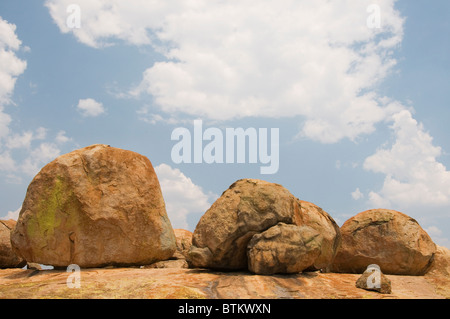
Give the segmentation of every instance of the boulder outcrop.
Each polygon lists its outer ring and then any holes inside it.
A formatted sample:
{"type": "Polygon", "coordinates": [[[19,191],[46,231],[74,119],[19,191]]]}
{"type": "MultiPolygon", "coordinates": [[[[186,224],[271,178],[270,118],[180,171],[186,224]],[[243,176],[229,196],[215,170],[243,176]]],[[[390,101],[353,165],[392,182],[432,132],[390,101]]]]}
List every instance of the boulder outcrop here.
{"type": "MultiPolygon", "coordinates": [[[[260,234],[281,223],[289,225],[302,226],[308,226],[319,233],[330,232],[321,236],[320,249],[316,257],[308,267],[326,267],[330,265],[340,241],[339,229],[331,217],[318,207],[310,203],[302,202],[281,185],[253,179],[243,179],[232,184],[201,218],[194,232],[192,246],[188,256],[188,261],[191,267],[230,270],[248,269],[249,262],[248,251],[248,244],[255,235],[260,234]]],[[[277,273],[281,269],[288,269],[291,265],[279,265],[280,269],[276,269],[277,273]]],[[[298,244],[302,246],[301,236],[297,236],[298,244]]],[[[252,267],[254,272],[265,267],[252,267]]],[[[259,245],[266,246],[270,244],[265,241],[259,245]]],[[[255,250],[251,255],[258,255],[255,250]]],[[[257,263],[261,265],[262,258],[257,263]]],[[[282,235],[278,239],[287,237],[282,235]]],[[[278,258],[283,255],[279,252],[278,258]]]]}
{"type": "Polygon", "coordinates": [[[331,216],[321,208],[314,204],[306,201],[300,201],[301,209],[300,220],[299,224],[308,226],[314,229],[320,233],[322,238],[322,243],[320,253],[318,257],[314,262],[314,263],[308,270],[321,270],[325,272],[329,272],[332,263],[336,255],[341,242],[340,228],[331,216]]]}
{"type": "Polygon", "coordinates": [[[88,267],[98,267],[110,265],[123,266],[148,264],[170,258],[176,250],[174,233],[165,209],[165,205],[157,176],[149,159],[137,153],[100,144],[84,148],[61,156],[45,166],[36,176],[29,186],[16,227],[10,236],[14,250],[27,261],[60,267],[76,264],[83,268],[88,267]]]}
{"type": "Polygon", "coordinates": [[[251,272],[263,275],[270,275],[280,273],[286,274],[295,273],[299,273],[312,266],[321,253],[322,237],[320,233],[313,229],[307,226],[288,225],[283,223],[280,223],[259,234],[255,234],[250,241],[248,245],[248,267],[251,272]]]}
{"type": "Polygon", "coordinates": [[[375,209],[360,213],[346,221],[341,228],[342,244],[331,267],[334,272],[355,273],[363,273],[369,264],[378,264],[384,274],[405,275],[424,275],[430,267],[433,261],[436,250],[436,246],[429,236],[414,219],[402,213],[396,211],[383,209],[375,209]]]}
{"type": "Polygon", "coordinates": [[[0,269],[5,268],[21,268],[25,266],[26,262],[20,257],[15,254],[12,248],[10,241],[10,235],[16,224],[16,221],[12,220],[0,220],[0,269]]]}
{"type": "Polygon", "coordinates": [[[260,233],[281,222],[288,224],[296,224],[300,220],[301,208],[296,198],[286,189],[280,185],[253,179],[243,179],[232,184],[201,218],[193,234],[193,240],[188,260],[191,267],[208,268],[230,270],[247,269],[247,244],[254,235],[260,233]]]}

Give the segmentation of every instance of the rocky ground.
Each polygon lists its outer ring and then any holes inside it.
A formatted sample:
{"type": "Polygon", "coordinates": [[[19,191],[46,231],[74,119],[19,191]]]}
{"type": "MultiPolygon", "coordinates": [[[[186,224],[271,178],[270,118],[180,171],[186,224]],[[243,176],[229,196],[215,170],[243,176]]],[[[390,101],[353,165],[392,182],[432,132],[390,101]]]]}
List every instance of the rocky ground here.
{"type": "Polygon", "coordinates": [[[107,299],[135,298],[142,299],[203,299],[280,299],[284,298],[313,299],[439,299],[450,298],[450,278],[436,272],[425,276],[403,276],[387,275],[392,283],[392,294],[381,294],[356,288],[355,283],[361,275],[312,272],[293,275],[276,275],[268,276],[254,275],[248,272],[216,272],[200,269],[175,269],[171,268],[159,269],[119,268],[101,269],[81,270],[80,288],[69,288],[66,281],[71,274],[63,270],[39,270],[10,269],[0,270],[0,298],[20,299],[25,298],[65,298],[76,299],[80,298],[107,299]]]}

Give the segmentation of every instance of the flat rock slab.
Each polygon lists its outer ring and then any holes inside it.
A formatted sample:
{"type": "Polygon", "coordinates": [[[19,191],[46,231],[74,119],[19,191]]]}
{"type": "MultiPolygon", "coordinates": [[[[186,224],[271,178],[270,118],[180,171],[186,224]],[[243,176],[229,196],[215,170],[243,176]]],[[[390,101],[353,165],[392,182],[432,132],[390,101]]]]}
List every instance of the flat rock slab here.
{"type": "Polygon", "coordinates": [[[254,275],[248,272],[215,272],[199,269],[153,269],[123,268],[101,269],[82,269],[81,274],[80,288],[68,288],[66,283],[68,278],[71,274],[61,270],[46,270],[42,271],[17,269],[10,269],[0,270],[0,298],[29,299],[52,298],[67,298],[120,299],[124,298],[145,299],[180,299],[184,298],[193,299],[280,299],[285,298],[308,299],[442,299],[449,296],[441,295],[436,292],[443,290],[436,286],[432,277],[424,276],[406,276],[386,275],[392,281],[392,294],[382,294],[355,288],[355,282],[361,276],[356,274],[343,274],[314,272],[291,275],[282,275],[266,276],[254,275]]]}

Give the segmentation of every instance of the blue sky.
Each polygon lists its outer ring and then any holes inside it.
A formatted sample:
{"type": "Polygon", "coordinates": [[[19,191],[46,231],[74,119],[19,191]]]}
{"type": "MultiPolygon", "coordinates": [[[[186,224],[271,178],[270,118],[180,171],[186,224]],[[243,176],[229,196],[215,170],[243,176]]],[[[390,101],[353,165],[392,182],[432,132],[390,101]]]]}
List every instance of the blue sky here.
{"type": "Polygon", "coordinates": [[[199,218],[221,193],[240,178],[257,178],[282,184],[296,196],[319,205],[333,216],[339,224],[363,210],[380,207],[395,209],[416,218],[438,244],[450,247],[450,146],[448,122],[450,118],[450,3],[444,0],[426,1],[389,0],[357,1],[200,1],[60,1],[2,0],[0,8],[0,216],[16,218],[28,185],[39,169],[59,155],[97,142],[132,150],[147,156],[156,168],[162,187],[169,215],[174,227],[193,230],[199,218]],[[183,127],[193,131],[193,119],[201,119],[205,128],[280,128],[279,171],[272,175],[260,175],[259,164],[175,164],[171,157],[173,129],[183,127]],[[369,28],[366,22],[372,13],[366,10],[372,3],[380,6],[381,28],[369,28]],[[69,4],[77,4],[80,9],[80,29],[67,26],[69,4]]]}

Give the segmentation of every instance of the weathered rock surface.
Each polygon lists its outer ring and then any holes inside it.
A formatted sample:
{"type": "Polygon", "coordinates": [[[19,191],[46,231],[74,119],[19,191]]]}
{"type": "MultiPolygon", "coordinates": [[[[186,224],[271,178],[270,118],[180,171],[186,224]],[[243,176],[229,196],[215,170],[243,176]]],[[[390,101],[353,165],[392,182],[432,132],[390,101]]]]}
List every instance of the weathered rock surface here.
{"type": "Polygon", "coordinates": [[[450,281],[450,251],[448,248],[440,246],[436,246],[436,252],[434,260],[428,272],[427,271],[427,275],[433,275],[431,274],[441,275],[449,278],[450,281]]]}
{"type": "Polygon", "coordinates": [[[429,270],[426,274],[427,280],[432,281],[438,289],[438,293],[447,297],[447,299],[450,299],[450,250],[445,247],[437,246],[437,248],[433,263],[429,270]]]}
{"type": "Polygon", "coordinates": [[[301,209],[300,220],[299,224],[308,226],[314,229],[320,233],[322,237],[322,242],[319,256],[314,262],[310,269],[315,270],[329,271],[341,243],[341,239],[340,228],[331,216],[326,212],[315,204],[305,201],[300,201],[301,209]]]}
{"type": "Polygon", "coordinates": [[[0,268],[21,268],[25,266],[26,262],[13,251],[10,241],[10,236],[12,229],[14,229],[16,222],[13,220],[0,220],[0,268]]]}
{"type": "Polygon", "coordinates": [[[443,299],[450,296],[440,295],[440,281],[431,281],[435,277],[423,276],[408,276],[386,275],[392,283],[392,293],[388,295],[356,288],[355,283],[360,275],[352,274],[321,273],[317,272],[288,275],[262,276],[256,275],[246,272],[214,272],[206,270],[190,269],[153,269],[116,268],[112,269],[82,269],[80,275],[80,289],[72,289],[66,286],[69,274],[64,270],[45,270],[37,272],[32,270],[12,269],[0,270],[0,298],[27,299],[58,298],[83,299],[118,299],[122,298],[141,299],[204,299],[280,299],[285,298],[308,299],[443,299]]]}
{"type": "Polygon", "coordinates": [[[436,251],[436,246],[428,235],[413,218],[396,211],[381,209],[376,209],[363,212],[347,220],[341,228],[342,243],[332,266],[332,272],[363,273],[369,264],[378,264],[384,274],[411,275],[424,275],[431,265],[436,251]]]}
{"type": "Polygon", "coordinates": [[[356,287],[362,289],[371,291],[375,291],[384,294],[392,294],[391,282],[380,270],[377,265],[375,269],[375,267],[370,267],[373,265],[369,265],[366,271],[362,275],[356,282],[356,287]]]}
{"type": "Polygon", "coordinates": [[[185,259],[189,252],[192,245],[192,238],[193,234],[189,231],[184,229],[174,229],[174,233],[176,238],[176,251],[172,258],[179,259],[185,259]]]}
{"type": "Polygon", "coordinates": [[[76,264],[83,268],[111,265],[140,265],[170,258],[176,250],[174,233],[167,215],[158,179],[151,163],[147,158],[137,153],[103,145],[93,145],[59,157],[44,167],[33,180],[29,186],[15,230],[12,232],[11,239],[14,250],[29,262],[64,267],[70,264],[76,264]]]}
{"type": "Polygon", "coordinates": [[[307,226],[288,225],[283,223],[280,223],[259,234],[253,236],[248,245],[248,268],[251,272],[263,275],[299,273],[312,266],[321,253],[322,237],[320,233],[313,229],[307,226]]]}
{"type": "Polygon", "coordinates": [[[247,245],[253,235],[260,233],[281,222],[288,224],[296,224],[300,219],[301,207],[296,198],[286,189],[280,185],[258,180],[244,179],[236,182],[227,189],[222,195],[201,218],[193,234],[193,241],[188,261],[192,267],[199,267],[228,270],[247,269],[247,245]]]}
{"type": "Polygon", "coordinates": [[[188,268],[188,264],[186,260],[186,257],[189,251],[192,244],[192,232],[182,229],[174,229],[176,240],[176,251],[170,260],[159,261],[150,265],[143,266],[143,268],[188,268]]]}
{"type": "MultiPolygon", "coordinates": [[[[247,269],[249,263],[247,253],[247,246],[254,235],[259,234],[280,223],[301,226],[308,226],[322,234],[322,242],[319,254],[309,267],[313,269],[328,269],[332,262],[340,242],[340,230],[332,218],[325,212],[314,204],[301,201],[280,185],[253,179],[244,179],[236,182],[227,189],[222,195],[201,218],[193,234],[193,243],[188,258],[191,267],[231,270],[247,269]]],[[[290,265],[279,265],[280,269],[288,269],[290,265]]],[[[297,244],[302,245],[302,241],[297,244]]]]}

